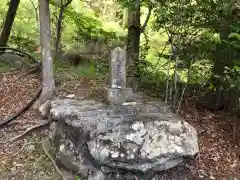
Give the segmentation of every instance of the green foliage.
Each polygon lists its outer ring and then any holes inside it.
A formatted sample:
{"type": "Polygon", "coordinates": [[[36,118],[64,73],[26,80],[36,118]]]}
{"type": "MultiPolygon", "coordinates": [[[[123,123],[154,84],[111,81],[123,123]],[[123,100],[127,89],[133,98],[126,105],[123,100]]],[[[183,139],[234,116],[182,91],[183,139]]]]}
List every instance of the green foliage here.
{"type": "Polygon", "coordinates": [[[73,67],[73,72],[77,74],[78,76],[85,77],[94,77],[96,75],[96,71],[94,65],[92,64],[85,64],[87,65],[78,66],[74,68],[73,67]]]}
{"type": "MultiPolygon", "coordinates": [[[[150,3],[150,1],[141,1],[141,24],[143,24],[148,14],[148,6],[152,5],[154,11],[145,30],[141,35],[140,52],[140,62],[138,72],[140,82],[144,84],[150,84],[149,88],[165,91],[163,85],[167,78],[169,57],[171,54],[171,46],[168,42],[169,37],[172,37],[172,42],[177,48],[177,72],[183,82],[187,82],[188,69],[191,67],[191,80],[187,83],[199,84],[203,84],[208,81],[214,90],[220,87],[227,89],[237,89],[239,68],[239,45],[240,34],[239,16],[236,12],[236,5],[234,1],[224,0],[185,1],[173,0],[163,0],[150,3]]],[[[99,42],[97,41],[107,42],[109,46],[116,44],[124,44],[127,33],[127,14],[128,8],[137,2],[134,0],[118,0],[117,2],[112,0],[93,0],[89,2],[73,0],[71,4],[65,9],[62,24],[62,33],[61,42],[64,46],[65,51],[85,52],[86,44],[90,41],[99,42]]],[[[35,11],[34,7],[37,8],[37,0],[30,1],[22,0],[15,20],[9,43],[10,46],[19,48],[36,55],[33,51],[39,46],[39,22],[37,22],[38,16],[35,11]]],[[[106,63],[97,63],[75,67],[64,67],[55,63],[55,73],[71,72],[75,76],[84,76],[91,77],[100,75],[107,73],[106,63]]],[[[52,42],[54,44],[56,33],[56,26],[58,15],[60,8],[58,1],[52,0],[50,5],[51,13],[52,42]]],[[[0,8],[0,25],[6,14],[7,4],[4,2],[0,8]]],[[[170,59],[170,76],[174,73],[175,61],[170,59]]]]}
{"type": "MultiPolygon", "coordinates": [[[[64,12],[64,16],[62,24],[62,44],[65,45],[67,50],[73,49],[76,44],[85,44],[86,41],[90,40],[95,37],[100,38],[105,38],[108,40],[112,40],[124,35],[122,30],[118,23],[113,22],[109,22],[103,21],[103,18],[98,15],[91,7],[86,8],[86,3],[73,0],[71,4],[66,8],[64,12]]],[[[39,27],[39,16],[38,11],[37,0],[30,1],[22,0],[20,3],[11,34],[9,42],[10,46],[14,47],[33,53],[40,44],[39,27]]],[[[56,27],[58,15],[60,8],[60,4],[54,0],[50,2],[51,21],[52,39],[52,44],[54,44],[56,33],[56,27]]],[[[8,7],[8,4],[2,3],[0,10],[0,26],[5,18],[8,7]]],[[[102,8],[113,6],[113,3],[104,3],[102,8]]],[[[113,12],[117,12],[118,9],[113,9],[113,12]]],[[[106,13],[105,17],[109,17],[106,13]]],[[[115,5],[115,8],[119,7],[115,5]]]]}
{"type": "MultiPolygon", "coordinates": [[[[233,66],[231,68],[226,66],[225,68],[224,75],[222,76],[216,76],[216,78],[218,78],[222,80],[222,88],[230,90],[235,90],[240,91],[240,57],[239,59],[235,59],[233,62],[233,66]]],[[[240,34],[235,32],[231,33],[228,35],[229,41],[224,41],[223,43],[229,44],[233,46],[236,50],[237,51],[239,51],[240,47],[240,34]]],[[[240,31],[240,28],[239,29],[240,31]]]]}
{"type": "Polygon", "coordinates": [[[74,180],[81,180],[81,178],[79,176],[75,176],[74,180]]]}

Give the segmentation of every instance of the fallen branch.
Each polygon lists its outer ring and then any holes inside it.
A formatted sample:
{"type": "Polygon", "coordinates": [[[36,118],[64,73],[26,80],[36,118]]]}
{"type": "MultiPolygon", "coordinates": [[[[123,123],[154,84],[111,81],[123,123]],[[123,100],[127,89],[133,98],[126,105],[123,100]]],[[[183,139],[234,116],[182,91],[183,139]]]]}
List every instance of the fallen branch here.
{"type": "Polygon", "coordinates": [[[18,77],[18,79],[22,78],[23,77],[31,74],[36,73],[39,71],[41,71],[40,67],[36,66],[35,66],[33,67],[32,67],[28,70],[25,72],[21,73],[18,77]]]}
{"type": "Polygon", "coordinates": [[[64,175],[62,171],[60,170],[52,156],[49,152],[50,147],[49,140],[47,138],[43,138],[42,141],[42,148],[47,157],[49,158],[52,164],[56,170],[59,176],[61,176],[63,180],[67,180],[67,179],[64,175]]]}
{"type": "Polygon", "coordinates": [[[49,124],[49,122],[45,122],[40,124],[27,128],[26,131],[25,131],[21,134],[15,137],[8,141],[6,142],[11,143],[21,138],[27,134],[34,130],[45,126],[49,124]]]}
{"type": "Polygon", "coordinates": [[[10,72],[1,73],[1,75],[15,75],[19,73],[18,71],[14,70],[10,70],[10,72]]]}

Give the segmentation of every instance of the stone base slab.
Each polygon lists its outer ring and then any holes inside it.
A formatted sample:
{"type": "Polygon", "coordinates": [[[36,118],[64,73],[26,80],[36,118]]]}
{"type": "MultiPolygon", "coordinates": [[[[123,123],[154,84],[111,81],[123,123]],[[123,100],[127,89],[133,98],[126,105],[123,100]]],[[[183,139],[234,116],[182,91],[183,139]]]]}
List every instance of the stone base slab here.
{"type": "Polygon", "coordinates": [[[133,95],[132,88],[122,88],[124,89],[116,88],[105,88],[105,97],[106,103],[111,104],[119,105],[125,102],[129,102],[133,101],[133,95]]]}

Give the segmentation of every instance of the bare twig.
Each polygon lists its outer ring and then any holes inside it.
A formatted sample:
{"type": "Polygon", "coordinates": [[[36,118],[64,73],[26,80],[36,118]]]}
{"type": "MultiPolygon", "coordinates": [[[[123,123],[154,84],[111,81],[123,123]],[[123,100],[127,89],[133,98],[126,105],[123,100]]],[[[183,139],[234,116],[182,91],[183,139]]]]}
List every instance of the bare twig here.
{"type": "Polygon", "coordinates": [[[166,48],[168,44],[169,43],[166,43],[162,50],[163,51],[159,54],[159,58],[156,64],[155,63],[155,67],[158,67],[162,54],[163,56],[164,51],[166,48]]]}
{"type": "Polygon", "coordinates": [[[36,130],[37,129],[45,126],[49,124],[49,122],[45,122],[28,128],[21,134],[15,137],[8,141],[6,142],[11,143],[19,139],[32,131],[36,130]]]}
{"type": "Polygon", "coordinates": [[[181,95],[181,99],[179,101],[177,112],[178,113],[180,109],[181,103],[183,99],[185,91],[187,87],[187,83],[184,87],[184,88],[181,95]]]}
{"type": "Polygon", "coordinates": [[[35,142],[29,142],[25,144],[24,144],[20,150],[16,152],[13,156],[15,156],[22,152],[26,146],[37,143],[35,142]]]}
{"type": "Polygon", "coordinates": [[[185,91],[190,80],[191,71],[192,61],[191,61],[188,71],[187,81],[185,85],[181,95],[181,99],[179,101],[177,112],[178,113],[180,109],[181,103],[183,99],[185,91]]]}

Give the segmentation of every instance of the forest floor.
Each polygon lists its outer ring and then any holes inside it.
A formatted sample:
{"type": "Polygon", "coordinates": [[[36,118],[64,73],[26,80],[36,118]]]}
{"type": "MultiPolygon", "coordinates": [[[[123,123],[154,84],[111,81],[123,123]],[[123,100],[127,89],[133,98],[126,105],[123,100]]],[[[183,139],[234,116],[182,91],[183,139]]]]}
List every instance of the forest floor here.
{"type": "MultiPolygon", "coordinates": [[[[233,122],[231,117],[224,116],[222,112],[211,112],[206,110],[202,111],[197,109],[194,101],[189,100],[181,107],[180,115],[188,122],[196,128],[199,134],[199,140],[200,152],[196,159],[198,178],[206,180],[240,180],[240,151],[239,149],[240,141],[233,142],[233,122]]],[[[11,139],[24,132],[25,130],[42,122],[39,117],[36,109],[32,106],[28,111],[14,121],[8,126],[0,130],[0,180],[55,180],[59,179],[50,161],[44,153],[41,147],[41,139],[48,129],[44,128],[32,132],[12,142],[11,139]]],[[[2,120],[16,112],[33,97],[40,83],[36,76],[32,75],[18,79],[16,75],[0,75],[0,119],[2,120]]],[[[95,97],[97,97],[96,83],[83,78],[75,79],[58,82],[58,93],[61,95],[75,94],[77,96],[82,96],[89,95],[90,89],[96,92],[95,97]]],[[[240,130],[236,128],[236,139],[240,139],[240,130]]]]}

